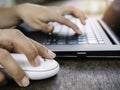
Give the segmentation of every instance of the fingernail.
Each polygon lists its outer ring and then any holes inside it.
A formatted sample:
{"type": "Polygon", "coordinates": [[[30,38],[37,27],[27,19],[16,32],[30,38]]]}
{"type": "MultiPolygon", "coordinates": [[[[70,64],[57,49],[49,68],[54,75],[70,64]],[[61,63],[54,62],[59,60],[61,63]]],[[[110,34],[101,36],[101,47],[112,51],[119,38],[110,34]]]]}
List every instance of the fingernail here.
{"type": "Polygon", "coordinates": [[[87,15],[85,13],[85,19],[87,19],[87,15]]]}
{"type": "Polygon", "coordinates": [[[85,20],[82,20],[82,24],[85,25],[86,24],[85,20]]]}
{"type": "Polygon", "coordinates": [[[48,50],[49,55],[53,58],[57,57],[55,56],[57,55],[50,50],[48,50]]]}
{"type": "Polygon", "coordinates": [[[82,33],[78,28],[77,33],[78,34],[82,34],[82,33]]]}
{"type": "Polygon", "coordinates": [[[28,86],[30,82],[29,83],[29,79],[25,76],[22,80],[21,82],[23,86],[24,87],[28,86]]]}
{"type": "Polygon", "coordinates": [[[37,56],[34,61],[35,65],[37,66],[41,65],[40,64],[39,56],[37,56]]]}
{"type": "Polygon", "coordinates": [[[48,28],[51,32],[53,30],[54,26],[53,25],[49,25],[49,28],[48,28]]]}
{"type": "Polygon", "coordinates": [[[83,25],[86,25],[86,22],[84,20],[83,25]]]}

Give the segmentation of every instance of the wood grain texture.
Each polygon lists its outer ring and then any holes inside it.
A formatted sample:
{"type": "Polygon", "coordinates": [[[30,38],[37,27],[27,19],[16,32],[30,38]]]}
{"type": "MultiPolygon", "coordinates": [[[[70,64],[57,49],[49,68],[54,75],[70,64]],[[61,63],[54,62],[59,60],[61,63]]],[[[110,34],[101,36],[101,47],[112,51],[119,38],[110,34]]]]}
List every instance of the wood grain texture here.
{"type": "Polygon", "coordinates": [[[120,90],[120,62],[119,60],[111,59],[113,60],[101,59],[98,60],[94,59],[89,59],[81,60],[83,61],[73,59],[71,60],[59,60],[58,58],[57,62],[58,61],[61,67],[60,72],[55,76],[51,78],[43,80],[37,81],[31,81],[31,83],[28,87],[24,88],[22,88],[18,87],[14,81],[9,81],[7,85],[2,87],[0,87],[0,90],[120,90]]]}

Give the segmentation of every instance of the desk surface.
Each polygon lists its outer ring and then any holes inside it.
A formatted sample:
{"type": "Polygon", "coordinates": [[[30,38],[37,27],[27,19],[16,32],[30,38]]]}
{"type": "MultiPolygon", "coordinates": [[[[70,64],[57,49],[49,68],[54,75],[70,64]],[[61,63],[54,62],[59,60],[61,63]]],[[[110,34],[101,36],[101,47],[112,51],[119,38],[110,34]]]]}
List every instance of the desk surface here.
{"type": "Polygon", "coordinates": [[[56,60],[60,63],[61,68],[58,74],[55,76],[51,78],[43,80],[37,81],[31,81],[31,83],[28,87],[24,88],[22,88],[18,87],[16,83],[14,81],[10,81],[9,80],[8,85],[1,87],[0,86],[0,90],[119,90],[120,88],[120,61],[116,59],[82,59],[82,62],[80,59],[76,60],[77,59],[67,60],[67,59],[65,60],[61,58],[61,59],[56,60]]]}

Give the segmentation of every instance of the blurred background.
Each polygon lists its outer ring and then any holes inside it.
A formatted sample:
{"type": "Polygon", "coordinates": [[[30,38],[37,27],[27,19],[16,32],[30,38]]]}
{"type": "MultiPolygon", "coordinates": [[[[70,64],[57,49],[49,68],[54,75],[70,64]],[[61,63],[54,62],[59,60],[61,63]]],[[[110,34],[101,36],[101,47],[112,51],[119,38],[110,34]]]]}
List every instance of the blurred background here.
{"type": "Polygon", "coordinates": [[[64,6],[69,6],[71,5],[81,9],[82,10],[88,15],[99,15],[104,13],[109,6],[113,0],[0,0],[0,6],[2,7],[6,7],[14,5],[28,2],[32,3],[36,3],[42,5],[49,5],[64,6]],[[75,1],[79,3],[75,4],[74,3],[76,2],[75,1]],[[69,1],[71,2],[68,2],[69,1]]]}

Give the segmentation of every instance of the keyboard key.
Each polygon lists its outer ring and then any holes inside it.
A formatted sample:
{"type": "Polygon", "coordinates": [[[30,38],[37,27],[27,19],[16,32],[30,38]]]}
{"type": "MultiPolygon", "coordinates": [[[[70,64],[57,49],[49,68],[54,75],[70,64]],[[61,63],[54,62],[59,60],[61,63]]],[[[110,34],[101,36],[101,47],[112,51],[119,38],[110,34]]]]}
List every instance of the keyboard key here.
{"type": "Polygon", "coordinates": [[[103,41],[103,39],[101,38],[97,38],[98,41],[103,41]]]}
{"type": "Polygon", "coordinates": [[[81,44],[79,45],[84,44],[88,44],[88,42],[86,41],[84,42],[78,42],[78,44],[81,44]]]}
{"type": "Polygon", "coordinates": [[[88,40],[88,43],[91,44],[98,44],[97,40],[88,40]]]}
{"type": "Polygon", "coordinates": [[[99,42],[99,44],[104,44],[106,43],[102,40],[97,42],[99,42]]]}
{"type": "Polygon", "coordinates": [[[71,28],[67,26],[60,24],[56,22],[48,23],[51,24],[53,23],[54,27],[55,25],[54,29],[53,34],[49,35],[51,36],[47,38],[49,39],[45,42],[48,46],[48,44],[57,44],[61,45],[70,44],[68,45],[81,44],[79,45],[84,44],[103,44],[105,43],[102,38],[97,29],[94,23],[90,21],[92,20],[91,19],[87,19],[86,21],[86,25],[82,25],[80,19],[74,17],[70,15],[65,15],[65,18],[67,18],[77,25],[80,29],[82,33],[82,35],[76,35],[75,31],[71,28]]]}
{"type": "Polygon", "coordinates": [[[89,40],[96,40],[96,38],[94,37],[90,38],[87,39],[89,40]]]}
{"type": "Polygon", "coordinates": [[[54,26],[54,28],[53,33],[58,34],[59,34],[60,30],[61,30],[62,26],[61,24],[58,24],[54,26]]]}
{"type": "Polygon", "coordinates": [[[62,26],[62,27],[59,33],[59,36],[67,36],[68,32],[68,28],[69,29],[67,26],[63,25],[62,26]]]}
{"type": "Polygon", "coordinates": [[[88,40],[85,38],[81,39],[78,39],[78,42],[83,42],[88,40]]]}
{"type": "Polygon", "coordinates": [[[64,36],[59,36],[57,39],[57,44],[61,45],[66,44],[66,37],[64,36]]]}
{"type": "Polygon", "coordinates": [[[57,38],[53,38],[55,39],[52,39],[51,44],[54,45],[52,44],[56,45],[57,43],[57,38]]]}
{"type": "Polygon", "coordinates": [[[68,36],[74,36],[76,34],[73,29],[70,28],[68,31],[67,37],[68,36]]]}
{"type": "Polygon", "coordinates": [[[73,45],[77,44],[77,41],[75,40],[68,40],[67,43],[69,45],[73,45]]]}
{"type": "Polygon", "coordinates": [[[63,40],[58,40],[57,44],[60,45],[65,45],[67,43],[63,40]]]}
{"type": "Polygon", "coordinates": [[[83,35],[85,33],[84,26],[81,22],[80,19],[77,18],[76,21],[76,23],[75,23],[79,28],[83,35]]]}

